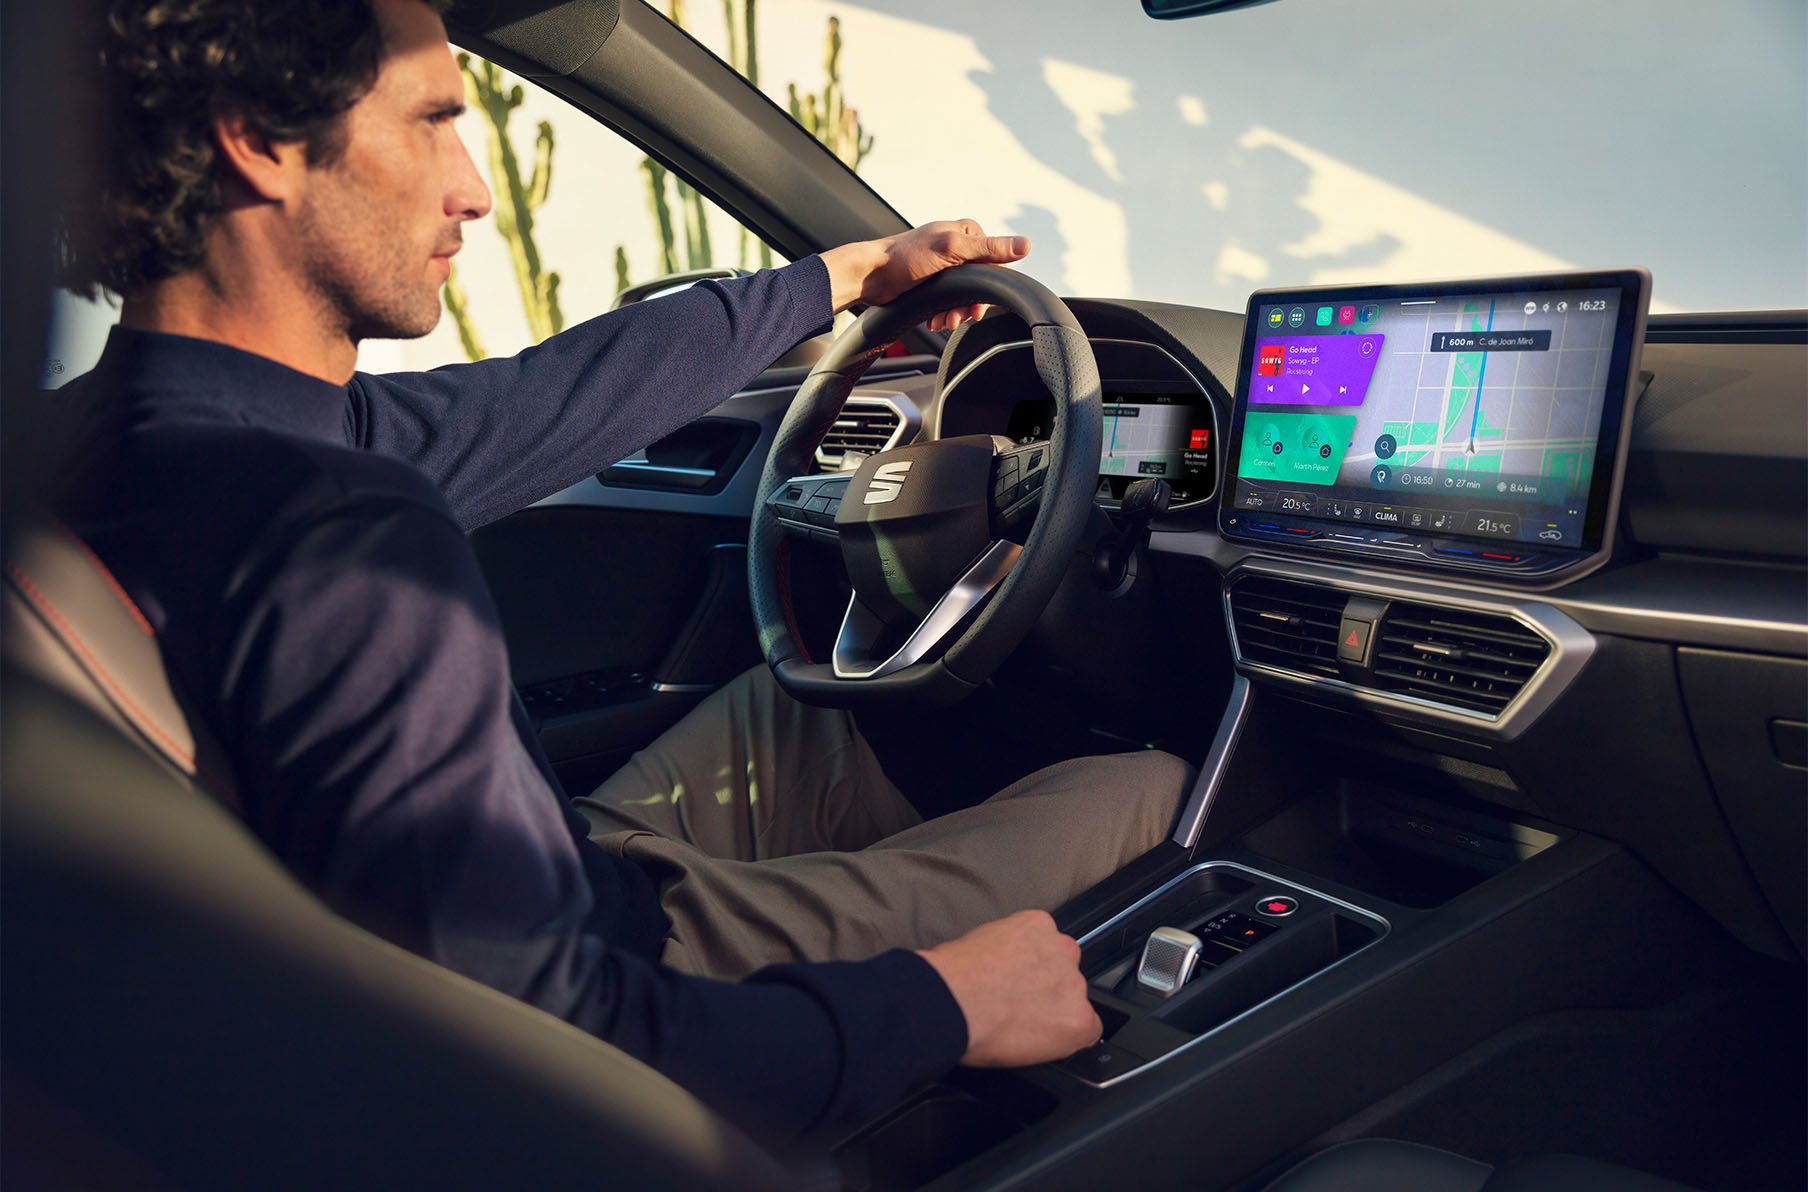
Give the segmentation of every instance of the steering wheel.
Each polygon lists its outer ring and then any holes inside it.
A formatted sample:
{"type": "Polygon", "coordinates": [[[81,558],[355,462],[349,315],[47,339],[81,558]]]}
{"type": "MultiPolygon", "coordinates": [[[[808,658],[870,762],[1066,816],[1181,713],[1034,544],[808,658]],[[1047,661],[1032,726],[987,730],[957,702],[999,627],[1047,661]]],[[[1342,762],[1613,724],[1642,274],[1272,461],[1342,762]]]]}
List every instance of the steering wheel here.
{"type": "Polygon", "coordinates": [[[1102,437],[1101,385],[1089,342],[1068,307],[1041,283],[999,266],[970,264],[945,270],[885,306],[870,308],[834,342],[803,382],[781,423],[764,467],[750,530],[748,560],[751,603],[761,647],[779,685],[802,702],[839,707],[952,704],[984,682],[1022,640],[1061,581],[1090,516],[1102,437]],[[1049,440],[1021,445],[988,434],[908,445],[871,456],[852,474],[808,475],[814,450],[866,368],[898,335],[937,312],[979,303],[1004,307],[1028,323],[1036,369],[1057,407],[1049,440]],[[790,601],[787,554],[799,537],[838,543],[853,592],[829,661],[815,661],[805,652],[790,601]]]}

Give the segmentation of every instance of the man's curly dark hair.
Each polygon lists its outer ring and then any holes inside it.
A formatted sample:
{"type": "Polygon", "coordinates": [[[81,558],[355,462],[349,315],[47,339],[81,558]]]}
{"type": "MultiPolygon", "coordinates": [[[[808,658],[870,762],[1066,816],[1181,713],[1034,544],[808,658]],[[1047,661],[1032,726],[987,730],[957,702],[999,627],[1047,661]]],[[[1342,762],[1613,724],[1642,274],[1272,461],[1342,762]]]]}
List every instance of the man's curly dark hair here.
{"type": "MultiPolygon", "coordinates": [[[[222,115],[240,115],[254,132],[279,142],[305,142],[310,161],[331,164],[344,149],[342,116],[375,84],[384,46],[373,0],[113,0],[94,45],[100,72],[87,99],[97,141],[86,171],[72,171],[59,217],[60,283],[89,299],[103,290],[122,295],[200,264],[207,237],[224,204],[213,124],[222,115]]],[[[444,0],[423,0],[439,12],[444,0]]]]}

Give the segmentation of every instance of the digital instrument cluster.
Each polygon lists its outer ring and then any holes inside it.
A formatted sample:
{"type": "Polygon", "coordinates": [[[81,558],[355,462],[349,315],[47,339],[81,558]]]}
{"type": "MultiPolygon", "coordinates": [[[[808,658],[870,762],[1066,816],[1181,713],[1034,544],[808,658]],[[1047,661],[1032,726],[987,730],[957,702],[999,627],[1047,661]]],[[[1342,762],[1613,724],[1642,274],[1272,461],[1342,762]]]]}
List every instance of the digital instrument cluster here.
{"type": "MultiPolygon", "coordinates": [[[[1108,386],[1103,395],[1103,431],[1097,498],[1118,501],[1132,482],[1148,478],[1164,480],[1172,490],[1171,504],[1176,506],[1202,500],[1211,494],[1214,476],[1213,418],[1207,398],[1196,392],[1142,392],[1108,386]]],[[[1025,443],[1048,437],[1054,410],[1052,401],[1024,401],[1013,408],[1007,433],[1017,442],[1025,443]]]]}

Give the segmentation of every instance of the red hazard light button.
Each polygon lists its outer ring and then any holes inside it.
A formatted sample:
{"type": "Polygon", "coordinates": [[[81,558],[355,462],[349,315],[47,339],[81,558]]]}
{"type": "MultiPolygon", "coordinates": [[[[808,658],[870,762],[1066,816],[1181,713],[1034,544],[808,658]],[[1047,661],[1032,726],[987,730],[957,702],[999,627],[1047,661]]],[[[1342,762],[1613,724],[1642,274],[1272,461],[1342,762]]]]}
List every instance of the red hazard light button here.
{"type": "Polygon", "coordinates": [[[1272,895],[1261,898],[1256,904],[1256,911],[1265,916],[1279,918],[1289,916],[1299,908],[1296,899],[1282,895],[1272,895]]]}
{"type": "Polygon", "coordinates": [[[1367,666],[1372,627],[1372,622],[1345,616],[1340,623],[1337,654],[1339,659],[1361,666],[1367,666]]]}

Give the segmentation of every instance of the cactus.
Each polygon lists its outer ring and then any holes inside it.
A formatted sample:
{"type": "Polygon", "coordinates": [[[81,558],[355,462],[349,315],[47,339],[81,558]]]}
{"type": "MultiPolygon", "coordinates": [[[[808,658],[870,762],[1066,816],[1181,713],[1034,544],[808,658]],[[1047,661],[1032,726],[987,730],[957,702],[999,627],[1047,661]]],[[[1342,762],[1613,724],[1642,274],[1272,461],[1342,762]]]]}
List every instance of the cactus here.
{"type": "Polygon", "coordinates": [[[677,189],[684,214],[688,263],[687,269],[709,268],[714,263],[704,197],[692,187],[681,181],[677,181],[677,189]]]}
{"type": "MultiPolygon", "coordinates": [[[[521,85],[506,86],[504,73],[492,63],[461,53],[457,59],[473,106],[489,125],[489,173],[498,198],[496,225],[509,251],[530,333],[537,343],[564,328],[559,302],[559,273],[544,269],[534,237],[534,212],[543,205],[550,187],[554,133],[548,121],[538,126],[532,170],[526,182],[507,126],[510,115],[524,101],[521,85]]],[[[711,266],[714,253],[704,196],[681,178],[672,177],[661,163],[646,157],[641,167],[657,241],[658,273],[668,274],[711,266]]],[[[787,87],[792,117],[850,168],[856,170],[873,149],[873,137],[864,131],[856,110],[845,103],[840,70],[842,39],[839,18],[828,18],[823,91],[801,94],[794,82],[787,87]]],[[[757,0],[722,0],[730,65],[758,87],[757,0]]],[[[467,356],[482,359],[483,349],[471,318],[467,297],[454,279],[449,279],[445,299],[467,356]]],[[[739,229],[738,262],[748,268],[756,254],[761,268],[773,265],[772,250],[743,227],[739,229]]],[[[618,244],[613,260],[618,291],[628,289],[630,272],[626,247],[618,244]]],[[[681,28],[686,24],[684,0],[667,0],[670,19],[681,28]]]]}
{"type": "MultiPolygon", "coordinates": [[[[864,130],[856,110],[845,103],[840,67],[843,43],[839,18],[830,16],[827,26],[825,66],[826,80],[821,93],[800,93],[795,83],[787,84],[790,111],[793,118],[851,169],[856,170],[873,149],[874,138],[864,130]]],[[[714,262],[703,196],[681,179],[673,178],[677,217],[665,186],[668,172],[650,157],[643,164],[658,241],[660,268],[667,273],[679,271],[678,235],[684,236],[685,269],[705,268],[714,262]]],[[[758,86],[757,0],[722,0],[729,64],[752,84],[758,86]]],[[[745,227],[739,229],[739,264],[749,266],[756,240],[745,227]]],[[[686,27],[684,0],[669,0],[668,15],[675,25],[686,27]]],[[[759,266],[768,268],[774,262],[770,247],[759,241],[759,266]]]]}
{"type": "MultiPolygon", "coordinates": [[[[728,62],[756,89],[759,85],[759,72],[757,26],[757,0],[723,0],[723,17],[728,39],[728,62]]],[[[738,229],[738,263],[741,268],[752,267],[756,244],[759,268],[770,268],[774,262],[770,246],[759,240],[745,227],[741,225],[738,229]]]]}
{"type": "Polygon", "coordinates": [[[507,243],[531,337],[537,343],[560,331],[565,325],[558,298],[560,274],[544,269],[534,238],[534,212],[544,204],[550,187],[554,135],[550,123],[542,120],[537,129],[532,170],[524,184],[519,161],[507,128],[510,115],[524,100],[522,85],[505,86],[503,73],[495,64],[460,53],[458,61],[472,105],[483,114],[489,127],[490,175],[503,200],[496,207],[497,230],[507,243]]]}
{"type": "Polygon", "coordinates": [[[642,160],[642,170],[647,182],[650,209],[659,243],[659,273],[670,274],[678,272],[675,244],[675,232],[666,192],[667,171],[663,165],[649,157],[642,160]]]}
{"type": "MultiPolygon", "coordinates": [[[[642,163],[659,246],[660,270],[665,273],[706,268],[714,263],[705,203],[702,195],[680,178],[671,178],[676,198],[675,206],[667,194],[666,183],[669,172],[658,162],[648,157],[642,163]],[[679,265],[678,238],[683,233],[684,263],[679,265]]],[[[681,29],[687,24],[683,0],[670,0],[668,14],[671,21],[681,29]]],[[[725,15],[730,16],[729,29],[731,52],[738,39],[730,8],[734,0],[725,0],[725,15]]]]}
{"type": "Polygon", "coordinates": [[[614,252],[614,266],[616,285],[616,291],[618,295],[628,289],[631,283],[629,264],[625,246],[618,243],[614,252]]]}
{"type": "Polygon", "coordinates": [[[825,67],[826,81],[820,97],[813,93],[800,93],[795,83],[786,85],[791,116],[853,171],[857,171],[861,163],[872,150],[875,138],[865,132],[855,109],[846,105],[840,73],[840,57],[843,45],[839,19],[831,15],[828,21],[825,67]]]}
{"type": "Polygon", "coordinates": [[[487,355],[470,316],[468,301],[459,282],[455,266],[449,274],[444,291],[446,307],[453,320],[462,347],[468,359],[474,362],[484,359],[487,355]]]}

